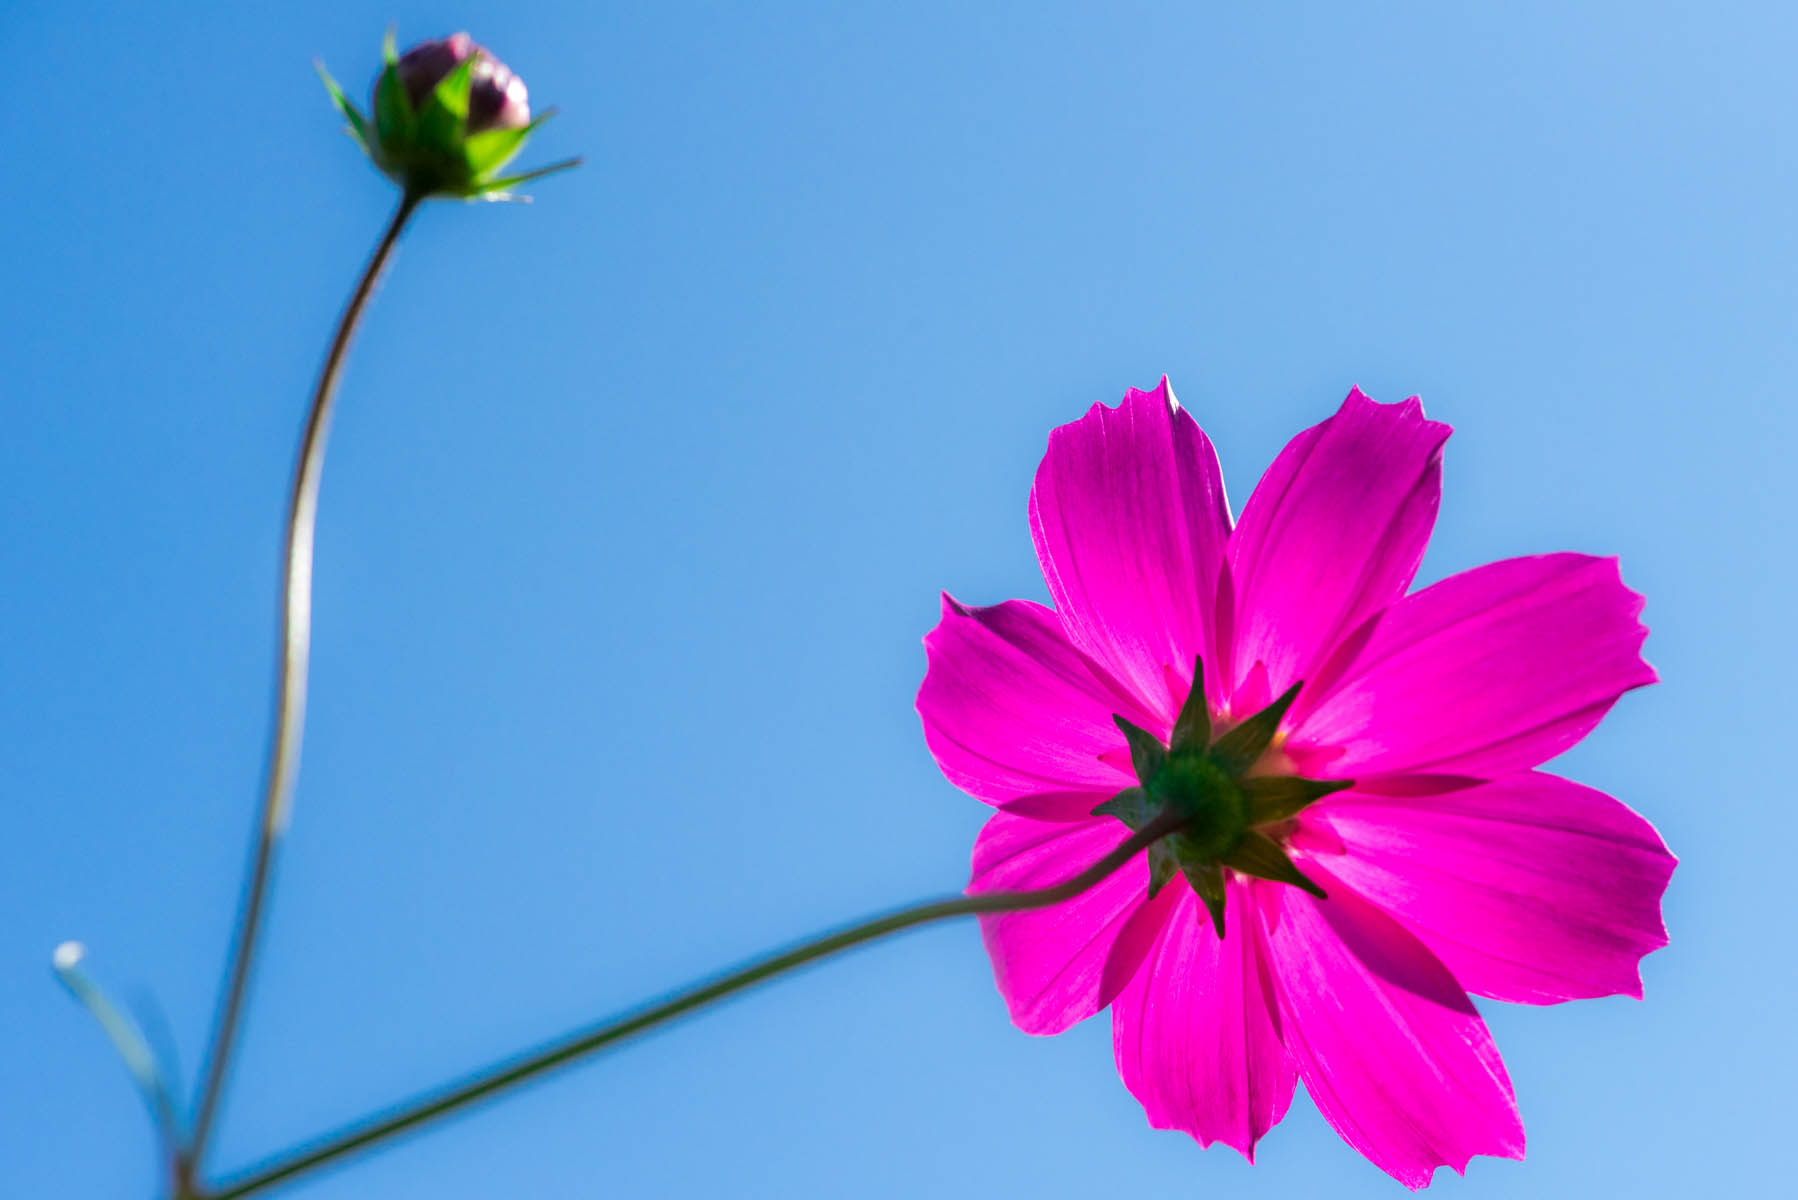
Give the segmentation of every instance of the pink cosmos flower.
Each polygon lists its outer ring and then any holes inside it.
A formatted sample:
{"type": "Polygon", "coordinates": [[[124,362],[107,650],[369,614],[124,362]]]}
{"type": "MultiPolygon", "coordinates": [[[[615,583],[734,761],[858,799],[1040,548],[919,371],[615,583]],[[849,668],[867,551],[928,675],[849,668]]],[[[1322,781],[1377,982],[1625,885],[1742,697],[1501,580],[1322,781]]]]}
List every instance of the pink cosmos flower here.
{"type": "Polygon", "coordinates": [[[1054,609],[1022,600],[973,609],[946,597],[917,703],[930,750],[951,782],[997,809],[974,845],[971,892],[1048,887],[1090,866],[1166,807],[1189,816],[1189,826],[1073,900],[1047,909],[981,918],[983,935],[1012,1021],[1029,1034],[1055,1034],[1110,1005],[1117,1069],[1153,1124],[1252,1153],[1259,1138],[1284,1115],[1300,1077],[1325,1120],[1372,1162],[1414,1190],[1476,1154],[1522,1158],[1524,1134],[1503,1062],[1467,993],[1528,1004],[1640,991],[1639,958],[1667,942],[1659,905],[1675,861],[1647,821],[1608,795],[1533,768],[1581,740],[1624,692],[1656,680],[1642,657],[1641,597],[1623,586],[1616,561],[1563,553],[1507,560],[1462,573],[1407,596],[1438,510],[1445,425],[1427,420],[1417,399],[1384,406],[1353,390],[1335,416],[1295,437],[1267,471],[1233,526],[1214,449],[1163,380],[1053,432],[1030,498],[1031,529],[1054,609]]]}

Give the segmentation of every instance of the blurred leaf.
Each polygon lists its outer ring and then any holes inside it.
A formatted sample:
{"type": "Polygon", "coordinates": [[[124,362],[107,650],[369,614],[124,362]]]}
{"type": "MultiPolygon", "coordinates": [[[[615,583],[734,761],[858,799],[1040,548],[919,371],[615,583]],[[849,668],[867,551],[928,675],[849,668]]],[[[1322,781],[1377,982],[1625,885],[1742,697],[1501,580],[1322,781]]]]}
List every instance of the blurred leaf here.
{"type": "Polygon", "coordinates": [[[321,61],[315,60],[315,68],[336,106],[349,124],[349,132],[366,153],[373,153],[367,121],[334,80],[321,61]]]}
{"type": "MultiPolygon", "coordinates": [[[[543,168],[484,182],[475,194],[500,191],[524,182],[530,181],[579,166],[583,160],[577,157],[557,162],[543,168]]],[[[490,198],[498,199],[503,197],[495,196],[490,198]]]]}

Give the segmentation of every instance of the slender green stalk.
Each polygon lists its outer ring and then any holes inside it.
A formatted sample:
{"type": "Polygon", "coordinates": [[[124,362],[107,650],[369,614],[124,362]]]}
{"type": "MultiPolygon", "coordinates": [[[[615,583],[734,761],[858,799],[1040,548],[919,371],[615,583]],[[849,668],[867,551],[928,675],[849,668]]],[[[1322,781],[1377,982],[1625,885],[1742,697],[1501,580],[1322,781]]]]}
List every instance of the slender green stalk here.
{"type": "Polygon", "coordinates": [[[753,985],[825,957],[896,932],[953,917],[1019,911],[1055,905],[1089,889],[1179,826],[1181,818],[1168,812],[1147,825],[1090,868],[1055,886],[1024,892],[993,892],[948,898],[902,909],[825,935],[676,992],[659,1001],[553,1041],[431,1093],[328,1134],[306,1147],[273,1159],[199,1195],[202,1200],[235,1200],[291,1179],[437,1119],[753,985]]]}
{"type": "Polygon", "coordinates": [[[368,301],[404,227],[424,197],[409,191],[403,196],[344,309],[313,394],[293,477],[286,531],[278,685],[273,740],[255,846],[227,966],[224,987],[197,1095],[193,1131],[175,1169],[181,1193],[191,1194],[221,1102],[253,966],[277,850],[288,819],[303,737],[308,677],[315,528],[324,457],[338,380],[347,349],[368,301]]]}

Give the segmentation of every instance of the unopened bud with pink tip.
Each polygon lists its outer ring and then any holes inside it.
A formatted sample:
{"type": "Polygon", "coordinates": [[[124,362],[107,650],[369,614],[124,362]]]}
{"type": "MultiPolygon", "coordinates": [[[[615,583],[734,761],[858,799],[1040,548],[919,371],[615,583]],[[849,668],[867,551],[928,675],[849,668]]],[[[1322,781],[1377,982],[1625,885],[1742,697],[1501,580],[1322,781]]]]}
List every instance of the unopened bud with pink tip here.
{"type": "Polygon", "coordinates": [[[374,87],[372,122],[361,115],[320,65],[320,73],[355,137],[378,168],[414,194],[509,199],[508,187],[578,164],[578,158],[519,175],[497,178],[498,171],[521,149],[526,138],[552,114],[550,110],[531,118],[527,90],[522,80],[466,33],[460,33],[420,43],[399,55],[390,32],[383,49],[386,64],[374,87]]]}

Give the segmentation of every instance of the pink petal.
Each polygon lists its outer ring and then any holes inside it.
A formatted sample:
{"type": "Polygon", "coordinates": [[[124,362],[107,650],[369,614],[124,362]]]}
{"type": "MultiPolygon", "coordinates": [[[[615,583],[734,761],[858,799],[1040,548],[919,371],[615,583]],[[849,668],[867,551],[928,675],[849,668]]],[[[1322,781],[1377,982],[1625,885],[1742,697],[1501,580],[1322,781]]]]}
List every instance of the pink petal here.
{"type": "Polygon", "coordinates": [[[947,778],[974,796],[996,806],[1030,799],[1032,817],[1085,820],[1094,805],[1136,782],[1126,759],[1105,761],[1099,756],[1125,745],[1111,717],[1120,713],[1140,723],[1149,719],[1136,704],[1114,692],[1068,642],[1054,613],[1040,605],[1018,600],[987,608],[966,608],[945,595],[940,623],[925,639],[928,668],[916,702],[928,747],[947,778]],[[1037,800],[1045,792],[1061,797],[1051,803],[1037,800]]]}
{"type": "Polygon", "coordinates": [[[1195,656],[1213,657],[1211,619],[1230,519],[1216,452],[1196,423],[1178,406],[1165,378],[1152,393],[1131,389],[1116,410],[1097,404],[1082,419],[1054,430],[1031,492],[1030,515],[1038,556],[1056,608],[1072,642],[1158,714],[1160,731],[1170,726],[1189,689],[1195,656]]]}
{"type": "Polygon", "coordinates": [[[1343,848],[1343,857],[1327,859],[1332,874],[1398,919],[1436,954],[1466,990],[1505,1001],[1538,1004],[1615,994],[1641,995],[1639,959],[1668,942],[1659,906],[1676,861],[1647,821],[1607,794],[1549,774],[1528,772],[1463,790],[1412,798],[1343,793],[1307,813],[1304,821],[1325,823],[1343,848]]]}
{"type": "MultiPolygon", "coordinates": [[[[1149,877],[1146,854],[1142,854],[1092,888],[1067,901],[1045,908],[979,917],[982,935],[993,965],[997,986],[1017,1027],[1029,1034],[1057,1034],[1100,1010],[1112,997],[1103,989],[1107,962],[1131,918],[1145,902],[1149,877]]],[[[1078,823],[1044,823],[1000,811],[987,821],[975,843],[969,893],[1009,890],[1032,890],[1052,886],[1084,871],[1129,838],[1131,831],[1109,816],[1078,823]]],[[[1153,930],[1130,940],[1137,957],[1146,952],[1153,940],[1153,930]]],[[[1128,962],[1114,969],[1127,978],[1135,969],[1128,962]]]]}
{"type": "Polygon", "coordinates": [[[1638,653],[1647,631],[1637,620],[1643,599],[1622,584],[1616,560],[1557,553],[1502,561],[1456,575],[1401,600],[1355,635],[1318,675],[1318,691],[1301,696],[1291,716],[1293,753],[1328,749],[1331,776],[1360,779],[1401,772],[1492,778],[1537,765],[1581,740],[1623,693],[1657,678],[1638,653]]]}
{"type": "Polygon", "coordinates": [[[1114,1052],[1121,1078],[1143,1107],[1153,1128],[1184,1130],[1204,1145],[1221,1140],[1252,1159],[1257,1140],[1284,1116],[1295,1089],[1296,1069],[1279,1039],[1270,1010],[1272,1000],[1262,942],[1249,925],[1258,920],[1248,886],[1233,882],[1226,905],[1227,936],[1220,942],[1202,905],[1184,881],[1175,879],[1156,899],[1173,896],[1172,910],[1161,928],[1159,940],[1113,1005],[1114,1052]]]}
{"type": "Polygon", "coordinates": [[[1305,868],[1330,894],[1321,902],[1294,887],[1258,883],[1283,1040],[1317,1108],[1336,1131],[1374,1164],[1413,1190],[1427,1186],[1436,1167],[1444,1164],[1461,1173],[1474,1153],[1521,1159],[1525,1141],[1509,1080],[1485,1025],[1448,970],[1422,944],[1310,859],[1305,868]]]}
{"type": "Polygon", "coordinates": [[[1452,430],[1448,425],[1426,420],[1415,396],[1397,405],[1380,405],[1353,389],[1336,415],[1294,437],[1264,475],[1246,504],[1228,551],[1235,588],[1230,685],[1239,685],[1257,662],[1265,664],[1273,696],[1304,679],[1342,636],[1405,592],[1420,564],[1439,507],[1441,448],[1452,430]]]}

